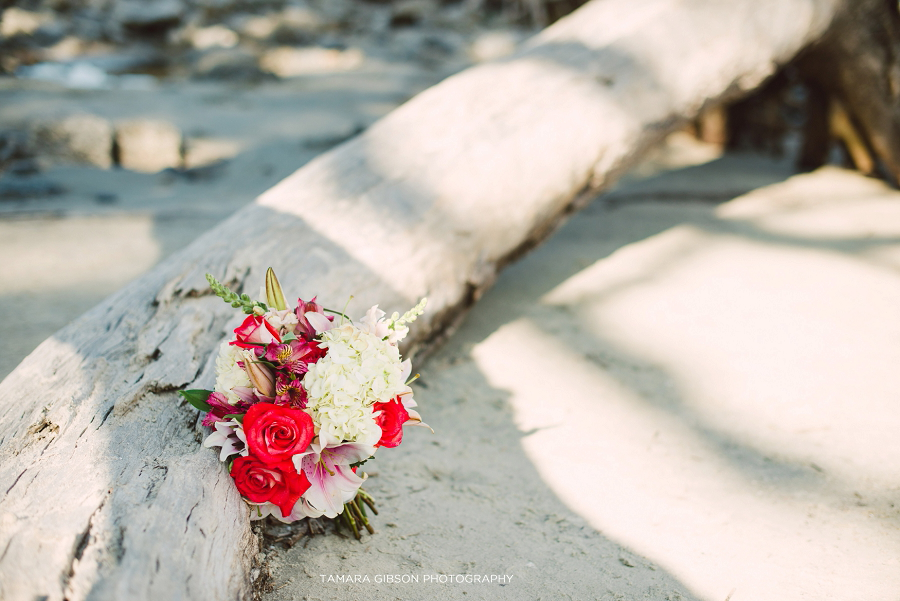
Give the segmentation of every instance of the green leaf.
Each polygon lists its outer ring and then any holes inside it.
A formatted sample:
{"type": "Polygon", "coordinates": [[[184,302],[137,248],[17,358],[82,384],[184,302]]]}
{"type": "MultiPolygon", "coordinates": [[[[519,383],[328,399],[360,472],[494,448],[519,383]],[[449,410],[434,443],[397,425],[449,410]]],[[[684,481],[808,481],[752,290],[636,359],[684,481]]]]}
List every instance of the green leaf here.
{"type": "Polygon", "coordinates": [[[233,419],[241,423],[243,423],[244,415],[246,414],[228,414],[224,416],[224,419],[233,419]]]}
{"type": "Polygon", "coordinates": [[[207,402],[207,400],[213,391],[198,389],[188,390],[179,391],[179,394],[193,406],[202,411],[207,412],[211,411],[212,407],[207,402]]]}
{"type": "Polygon", "coordinates": [[[298,339],[294,332],[288,332],[283,336],[282,337],[282,342],[285,343],[298,339]]]}

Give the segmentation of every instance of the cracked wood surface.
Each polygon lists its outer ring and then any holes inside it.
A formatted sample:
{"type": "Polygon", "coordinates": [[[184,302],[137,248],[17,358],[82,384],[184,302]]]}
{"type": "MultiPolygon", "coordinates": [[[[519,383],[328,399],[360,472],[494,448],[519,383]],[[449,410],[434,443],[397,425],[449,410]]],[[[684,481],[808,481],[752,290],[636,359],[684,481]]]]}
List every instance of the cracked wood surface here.
{"type": "Polygon", "coordinates": [[[249,527],[247,510],[214,452],[199,446],[204,435],[195,410],[181,402],[174,391],[184,387],[212,387],[216,346],[241,317],[207,291],[204,274],[209,271],[231,286],[255,294],[267,266],[274,266],[289,296],[317,296],[328,306],[341,306],[352,293],[354,315],[378,301],[388,311],[405,309],[422,296],[430,296],[430,309],[410,333],[412,346],[435,338],[491,283],[498,268],[550,233],[557,222],[634,161],[646,147],[698,111],[704,103],[753,88],[826,28],[837,0],[653,0],[639,4],[623,0],[592,2],[542,33],[511,59],[470,69],[422,93],[353,140],[316,159],[231,218],[43,343],[0,386],[0,588],[0,600],[160,599],[241,599],[252,593],[248,574],[258,545],[249,527]]]}

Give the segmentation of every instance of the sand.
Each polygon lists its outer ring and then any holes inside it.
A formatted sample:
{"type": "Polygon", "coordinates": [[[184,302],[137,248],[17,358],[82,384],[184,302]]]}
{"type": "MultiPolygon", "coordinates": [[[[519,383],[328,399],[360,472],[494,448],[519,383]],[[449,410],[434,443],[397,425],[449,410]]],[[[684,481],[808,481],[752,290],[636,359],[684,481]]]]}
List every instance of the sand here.
{"type": "Polygon", "coordinates": [[[895,599],[900,586],[900,454],[896,400],[900,382],[900,195],[877,181],[834,168],[794,176],[786,166],[756,157],[729,157],[630,184],[594,202],[540,248],[509,269],[476,306],[450,342],[417,368],[424,376],[415,391],[423,416],[436,432],[409,428],[399,449],[381,451],[370,465],[368,489],[381,501],[376,534],[358,542],[332,535],[301,539],[291,550],[273,545],[266,556],[273,579],[266,600],[456,599],[849,600],[895,599]],[[719,203],[716,194],[738,196],[719,203]]]}

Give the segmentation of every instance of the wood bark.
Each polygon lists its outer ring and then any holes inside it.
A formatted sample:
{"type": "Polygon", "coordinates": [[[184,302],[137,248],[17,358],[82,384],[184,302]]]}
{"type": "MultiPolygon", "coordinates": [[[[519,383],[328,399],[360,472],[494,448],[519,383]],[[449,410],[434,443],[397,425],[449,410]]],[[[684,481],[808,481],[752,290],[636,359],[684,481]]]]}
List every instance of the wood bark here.
{"type": "Polygon", "coordinates": [[[43,343],[0,386],[0,600],[243,599],[253,592],[249,576],[257,548],[244,505],[214,451],[199,446],[205,434],[194,409],[179,400],[176,389],[212,386],[217,345],[241,317],[209,292],[203,275],[209,271],[231,286],[254,294],[271,264],[291,297],[316,295],[328,306],[341,306],[352,293],[354,314],[377,302],[388,310],[403,310],[422,296],[430,297],[429,311],[410,334],[413,345],[433,340],[491,283],[500,267],[547,235],[556,223],[636,160],[642,151],[710,103],[753,88],[825,30],[835,10],[836,0],[608,0],[591,2],[542,33],[509,60],[474,67],[422,93],[354,139],[311,162],[231,218],[43,343]]]}
{"type": "MultiPolygon", "coordinates": [[[[870,156],[878,160],[881,174],[896,185],[900,182],[900,13],[897,2],[892,0],[854,0],[844,2],[832,25],[819,41],[809,47],[797,60],[798,67],[813,93],[829,100],[831,117],[827,131],[844,143],[855,165],[864,172],[876,169],[870,156]]],[[[826,161],[827,145],[816,142],[826,134],[815,130],[825,125],[817,111],[807,130],[807,137],[814,140],[804,147],[799,163],[805,168],[816,168],[826,161]]]]}

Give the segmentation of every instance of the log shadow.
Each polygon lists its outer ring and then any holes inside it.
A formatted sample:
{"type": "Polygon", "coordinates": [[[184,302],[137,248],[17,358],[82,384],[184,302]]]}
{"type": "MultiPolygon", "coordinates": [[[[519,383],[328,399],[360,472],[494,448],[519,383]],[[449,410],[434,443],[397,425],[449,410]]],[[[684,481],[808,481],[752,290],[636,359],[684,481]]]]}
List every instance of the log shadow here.
{"type": "MultiPolygon", "coordinates": [[[[897,247],[900,238],[892,233],[826,236],[775,229],[732,211],[718,212],[716,199],[691,200],[690,191],[675,197],[662,185],[659,200],[647,186],[643,203],[626,189],[600,199],[568,223],[547,245],[506,271],[469,316],[454,343],[472,351],[490,387],[507,394],[525,451],[544,481],[565,505],[615,541],[667,569],[701,599],[722,598],[735,588],[751,598],[794,598],[809,591],[846,595],[869,586],[873,595],[890,590],[891,566],[869,547],[897,550],[891,535],[900,518],[892,502],[891,456],[873,455],[853,439],[866,437],[866,429],[839,423],[850,416],[803,394],[780,410],[793,424],[818,421],[795,416],[820,411],[831,420],[833,436],[766,428],[755,408],[772,402],[763,386],[747,397],[745,416],[730,398],[715,402],[698,382],[742,359],[723,341],[719,362],[714,352],[706,357],[709,371],[687,371],[664,326],[685,309],[684,305],[629,308],[636,290],[652,289],[702,260],[713,244],[745,245],[801,257],[820,256],[835,263],[836,277],[848,260],[888,281],[897,280],[897,261],[885,261],[877,251],[897,247]],[[868,556],[863,565],[836,577],[844,553],[868,556]],[[644,314],[633,322],[651,324],[633,335],[615,322],[636,312],[644,314]],[[657,329],[669,355],[639,338],[657,329]],[[573,458],[586,482],[576,483],[579,471],[567,465],[573,458]],[[559,450],[574,438],[577,450],[559,450]],[[561,426],[573,429],[568,438],[557,432],[561,426]],[[851,523],[857,536],[842,534],[851,523]],[[615,215],[631,211],[631,219],[615,215]]],[[[868,404],[883,423],[897,421],[889,406],[868,404]]],[[[721,161],[684,170],[699,178],[723,166],[721,161]]],[[[873,423],[868,435],[884,441],[885,426],[873,423]]],[[[736,277],[754,268],[735,263],[731,274],[736,277]]],[[[782,207],[768,207],[775,213],[799,210],[786,201],[782,207]]],[[[677,172],[659,177],[659,185],[682,177],[677,172]]],[[[723,320],[713,312],[695,319],[723,320]]],[[[680,353],[688,357],[697,347],[686,346],[680,353]]],[[[797,388],[787,380],[787,399],[797,388]]],[[[750,365],[759,358],[749,354],[743,358],[750,365]]],[[[863,402],[843,399],[848,408],[863,402]]],[[[884,194],[870,189],[859,196],[884,194]]],[[[700,337],[711,327],[696,327],[700,337]]]]}

